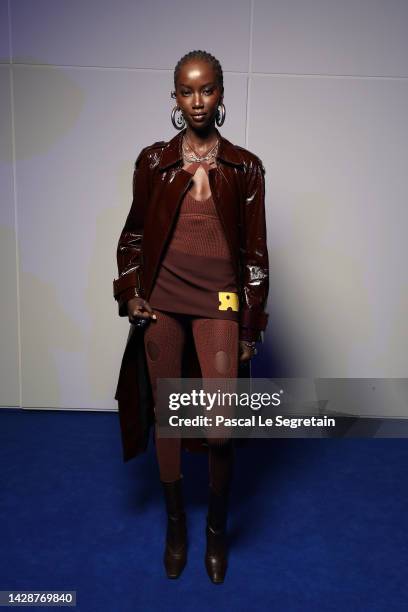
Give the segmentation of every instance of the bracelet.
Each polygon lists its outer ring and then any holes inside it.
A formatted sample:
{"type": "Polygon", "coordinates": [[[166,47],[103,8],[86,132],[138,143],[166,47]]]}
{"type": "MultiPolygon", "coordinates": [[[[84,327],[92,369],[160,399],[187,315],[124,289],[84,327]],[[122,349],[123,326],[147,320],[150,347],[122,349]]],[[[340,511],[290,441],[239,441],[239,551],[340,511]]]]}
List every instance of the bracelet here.
{"type": "Polygon", "coordinates": [[[255,349],[256,343],[256,341],[251,341],[241,340],[241,342],[242,342],[248,346],[250,348],[255,349]]]}

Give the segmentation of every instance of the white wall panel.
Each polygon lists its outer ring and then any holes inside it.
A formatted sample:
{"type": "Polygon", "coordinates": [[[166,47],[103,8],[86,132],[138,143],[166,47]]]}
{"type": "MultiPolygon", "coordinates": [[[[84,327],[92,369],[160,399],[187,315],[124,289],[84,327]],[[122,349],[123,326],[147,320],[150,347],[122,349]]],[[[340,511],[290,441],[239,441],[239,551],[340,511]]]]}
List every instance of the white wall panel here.
{"type": "MultiPolygon", "coordinates": [[[[406,376],[408,281],[405,266],[407,123],[407,81],[406,76],[408,4],[402,0],[322,1],[280,0],[190,1],[74,0],[10,0],[13,61],[16,162],[16,194],[13,187],[12,130],[8,66],[0,66],[1,100],[1,259],[2,263],[1,324],[1,405],[19,405],[19,371],[18,313],[20,308],[23,406],[36,407],[113,409],[113,395],[128,327],[127,319],[119,319],[112,293],[112,280],[116,275],[116,243],[130,206],[133,163],[142,146],[175,135],[170,119],[174,64],[192,49],[206,49],[218,57],[224,69],[227,122],[221,130],[226,137],[260,155],[266,168],[268,233],[271,266],[270,317],[262,355],[268,360],[268,349],[290,366],[291,373],[315,376],[406,376]],[[16,268],[15,233],[18,229],[19,277],[16,268]],[[247,103],[247,77],[250,81],[249,107],[247,103]],[[20,304],[17,300],[17,277],[20,283],[20,304]],[[18,228],[13,226],[16,201],[18,228]]],[[[0,0],[0,63],[9,63],[8,1],[0,0]]]]}
{"type": "Polygon", "coordinates": [[[9,40],[9,29],[8,6],[8,0],[0,0],[0,63],[9,63],[10,59],[9,40]]]}
{"type": "MultiPolygon", "coordinates": [[[[23,405],[33,407],[114,408],[113,395],[120,359],[129,325],[127,319],[119,319],[112,293],[112,280],[116,275],[116,244],[130,207],[133,164],[141,148],[157,140],[170,139],[176,132],[170,122],[170,112],[174,102],[170,97],[172,73],[64,68],[16,66],[15,72],[16,145],[19,194],[22,336],[23,405]]],[[[244,144],[246,78],[242,76],[226,77],[228,119],[226,123],[234,133],[241,133],[240,144],[244,144]]]]}
{"type": "Polygon", "coordinates": [[[0,66],[0,106],[1,110],[0,133],[0,270],[1,287],[0,300],[0,405],[7,406],[19,406],[18,325],[17,284],[16,265],[15,213],[13,186],[12,145],[10,93],[10,68],[6,66],[0,66]]]}
{"type": "Polygon", "coordinates": [[[148,1],[120,0],[69,0],[36,0],[34,11],[32,0],[12,0],[12,26],[14,61],[28,63],[173,69],[179,58],[192,49],[203,49],[223,58],[223,62],[228,70],[239,71],[248,70],[249,13],[250,7],[248,0],[208,0],[204,2],[153,0],[148,1]]]}
{"type": "Polygon", "coordinates": [[[408,81],[394,81],[355,79],[302,78],[259,76],[253,78],[250,96],[249,147],[260,154],[267,169],[269,247],[271,264],[270,328],[278,332],[289,353],[306,376],[406,377],[408,332],[404,322],[408,303],[408,273],[406,265],[406,229],[408,225],[406,162],[408,155],[408,122],[405,110],[408,106],[408,81]]]}
{"type": "Polygon", "coordinates": [[[381,76],[408,76],[408,39],[407,35],[408,15],[408,2],[404,0],[344,0],[340,2],[333,0],[255,0],[253,35],[253,55],[252,70],[256,72],[308,74],[376,75],[381,76]]]}

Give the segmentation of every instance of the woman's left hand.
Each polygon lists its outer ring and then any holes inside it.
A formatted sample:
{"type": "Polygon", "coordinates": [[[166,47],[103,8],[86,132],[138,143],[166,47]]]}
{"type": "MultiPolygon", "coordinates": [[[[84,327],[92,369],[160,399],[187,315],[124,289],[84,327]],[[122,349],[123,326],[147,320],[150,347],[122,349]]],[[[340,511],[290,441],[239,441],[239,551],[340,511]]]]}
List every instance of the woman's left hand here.
{"type": "Polygon", "coordinates": [[[253,356],[257,354],[257,348],[256,350],[254,342],[252,347],[250,342],[249,344],[247,341],[241,341],[243,340],[239,341],[240,351],[240,356],[239,360],[240,362],[244,362],[250,360],[253,356]]]}

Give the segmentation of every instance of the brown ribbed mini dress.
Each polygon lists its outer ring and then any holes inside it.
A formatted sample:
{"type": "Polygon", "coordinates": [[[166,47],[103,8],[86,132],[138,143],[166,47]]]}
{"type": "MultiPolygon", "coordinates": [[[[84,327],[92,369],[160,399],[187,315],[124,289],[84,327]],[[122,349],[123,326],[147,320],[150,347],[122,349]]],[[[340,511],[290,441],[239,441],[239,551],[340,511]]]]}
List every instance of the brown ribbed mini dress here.
{"type": "MultiPolygon", "coordinates": [[[[235,274],[227,241],[212,196],[204,200],[197,200],[187,191],[180,205],[178,217],[161,265],[149,302],[152,307],[161,310],[210,318],[239,320],[239,305],[235,274]]],[[[193,164],[194,173],[199,164],[193,164]]],[[[206,171],[209,166],[202,164],[206,171]]]]}

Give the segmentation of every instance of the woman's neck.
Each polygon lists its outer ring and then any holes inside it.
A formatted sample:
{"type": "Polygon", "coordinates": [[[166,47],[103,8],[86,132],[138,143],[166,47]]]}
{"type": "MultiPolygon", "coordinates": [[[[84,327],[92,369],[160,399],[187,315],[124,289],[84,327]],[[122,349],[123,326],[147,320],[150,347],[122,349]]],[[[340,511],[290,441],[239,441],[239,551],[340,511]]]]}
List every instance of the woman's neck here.
{"type": "Polygon", "coordinates": [[[204,152],[208,149],[209,146],[216,143],[218,136],[215,126],[209,126],[209,127],[199,131],[199,132],[194,130],[188,126],[185,133],[187,140],[192,146],[197,153],[204,152]]]}

